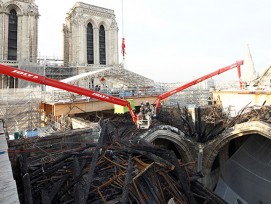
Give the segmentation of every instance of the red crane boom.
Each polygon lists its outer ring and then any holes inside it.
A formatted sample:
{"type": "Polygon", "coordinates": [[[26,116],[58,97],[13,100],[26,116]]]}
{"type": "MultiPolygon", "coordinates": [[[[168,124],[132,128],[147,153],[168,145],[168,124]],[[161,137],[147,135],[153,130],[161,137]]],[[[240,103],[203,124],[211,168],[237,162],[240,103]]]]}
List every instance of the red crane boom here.
{"type": "Polygon", "coordinates": [[[50,86],[64,90],[93,98],[103,101],[122,106],[127,106],[132,117],[134,123],[137,124],[137,118],[134,113],[130,104],[129,101],[125,100],[115,97],[98,92],[94,92],[94,91],[83,88],[69,84],[53,79],[44,76],[29,72],[24,70],[18,69],[0,64],[0,74],[2,74],[29,81],[40,84],[42,84],[50,86]]]}
{"type": "MultiPolygon", "coordinates": [[[[156,103],[155,112],[157,112],[158,108],[160,105],[161,100],[162,100],[173,95],[174,94],[192,86],[201,82],[216,75],[218,75],[222,73],[237,67],[238,73],[239,80],[241,76],[240,66],[243,65],[243,60],[239,61],[237,61],[237,62],[233,64],[217,70],[211,73],[194,80],[181,86],[167,92],[158,96],[158,99],[156,103]]],[[[242,88],[242,84],[240,80],[240,88],[242,88]]]]}

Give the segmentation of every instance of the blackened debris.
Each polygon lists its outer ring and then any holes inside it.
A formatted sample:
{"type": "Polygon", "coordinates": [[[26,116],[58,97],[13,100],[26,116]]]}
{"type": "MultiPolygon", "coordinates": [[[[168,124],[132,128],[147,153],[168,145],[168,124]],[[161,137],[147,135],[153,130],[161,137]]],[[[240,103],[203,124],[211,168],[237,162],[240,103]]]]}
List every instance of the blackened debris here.
{"type": "Polygon", "coordinates": [[[28,178],[29,182],[23,182],[21,188],[26,189],[24,194],[20,196],[22,202],[26,202],[32,199],[34,203],[166,203],[170,200],[174,200],[177,203],[203,203],[208,200],[208,203],[224,203],[221,199],[213,195],[199,183],[193,179],[195,175],[194,171],[177,159],[173,152],[144,142],[139,142],[135,144],[131,142],[122,140],[113,140],[113,143],[109,144],[103,139],[108,138],[107,131],[101,131],[101,136],[99,142],[91,147],[63,154],[63,155],[54,161],[39,164],[35,163],[35,168],[31,168],[31,161],[27,161],[29,167],[25,173],[17,180],[28,178]],[[30,191],[32,194],[26,193],[30,191]]]}

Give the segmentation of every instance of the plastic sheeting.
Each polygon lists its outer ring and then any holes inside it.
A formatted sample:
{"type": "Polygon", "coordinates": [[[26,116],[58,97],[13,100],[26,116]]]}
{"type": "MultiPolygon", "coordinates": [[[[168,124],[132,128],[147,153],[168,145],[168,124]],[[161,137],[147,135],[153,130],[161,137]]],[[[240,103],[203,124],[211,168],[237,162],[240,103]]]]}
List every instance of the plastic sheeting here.
{"type": "Polygon", "coordinates": [[[250,137],[226,163],[226,165],[222,167],[220,177],[215,192],[226,201],[230,203],[257,203],[259,204],[270,203],[271,199],[271,140],[266,138],[259,135],[254,135],[250,137]]]}

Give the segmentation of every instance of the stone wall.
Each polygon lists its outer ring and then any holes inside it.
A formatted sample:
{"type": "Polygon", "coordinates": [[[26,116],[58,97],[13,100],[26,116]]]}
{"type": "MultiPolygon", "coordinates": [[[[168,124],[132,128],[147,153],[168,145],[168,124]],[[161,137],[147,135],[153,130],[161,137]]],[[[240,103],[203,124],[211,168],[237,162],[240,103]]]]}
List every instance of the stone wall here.
{"type": "Polygon", "coordinates": [[[1,0],[0,3],[0,60],[7,60],[8,56],[8,36],[9,14],[12,9],[16,11],[18,19],[17,36],[17,61],[21,62],[25,62],[34,61],[37,59],[37,54],[38,32],[38,20],[39,16],[38,7],[33,0],[15,1],[1,0]]]}
{"type": "Polygon", "coordinates": [[[87,27],[88,23],[91,23],[93,27],[94,59],[94,65],[100,65],[99,56],[99,29],[102,24],[105,29],[106,61],[106,65],[109,66],[118,64],[118,28],[114,12],[113,10],[103,8],[87,4],[81,2],[77,2],[72,9],[68,12],[65,25],[63,26],[64,42],[64,63],[69,64],[73,66],[87,66],[87,27]]]}

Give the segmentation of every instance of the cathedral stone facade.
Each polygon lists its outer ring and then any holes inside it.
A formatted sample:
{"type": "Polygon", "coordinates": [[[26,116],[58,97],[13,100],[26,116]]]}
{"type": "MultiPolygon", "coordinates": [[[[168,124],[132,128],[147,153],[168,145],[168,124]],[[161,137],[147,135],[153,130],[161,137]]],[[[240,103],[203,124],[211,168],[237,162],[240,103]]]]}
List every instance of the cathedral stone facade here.
{"type": "Polygon", "coordinates": [[[3,61],[7,60],[21,62],[27,62],[36,61],[37,57],[38,31],[38,22],[39,14],[37,5],[35,4],[35,0],[0,0],[0,60],[3,61]]]}
{"type": "Polygon", "coordinates": [[[103,8],[87,4],[81,2],[77,2],[67,15],[66,22],[63,26],[64,42],[64,64],[74,66],[109,66],[115,65],[119,63],[118,57],[118,28],[117,23],[115,19],[115,15],[113,10],[103,8]]]}
{"type": "MultiPolygon", "coordinates": [[[[119,64],[118,45],[118,27],[115,15],[113,10],[108,9],[95,6],[80,2],[76,2],[67,14],[63,28],[63,56],[64,66],[69,67],[77,67],[77,72],[80,73],[99,68],[110,67],[119,64]]],[[[39,69],[32,70],[31,66],[35,68],[38,67],[38,26],[39,12],[38,7],[35,3],[35,0],[0,0],[0,63],[38,73],[39,69]]],[[[17,79],[5,75],[1,75],[0,80],[0,88],[13,88],[22,87],[17,79]]]]}

